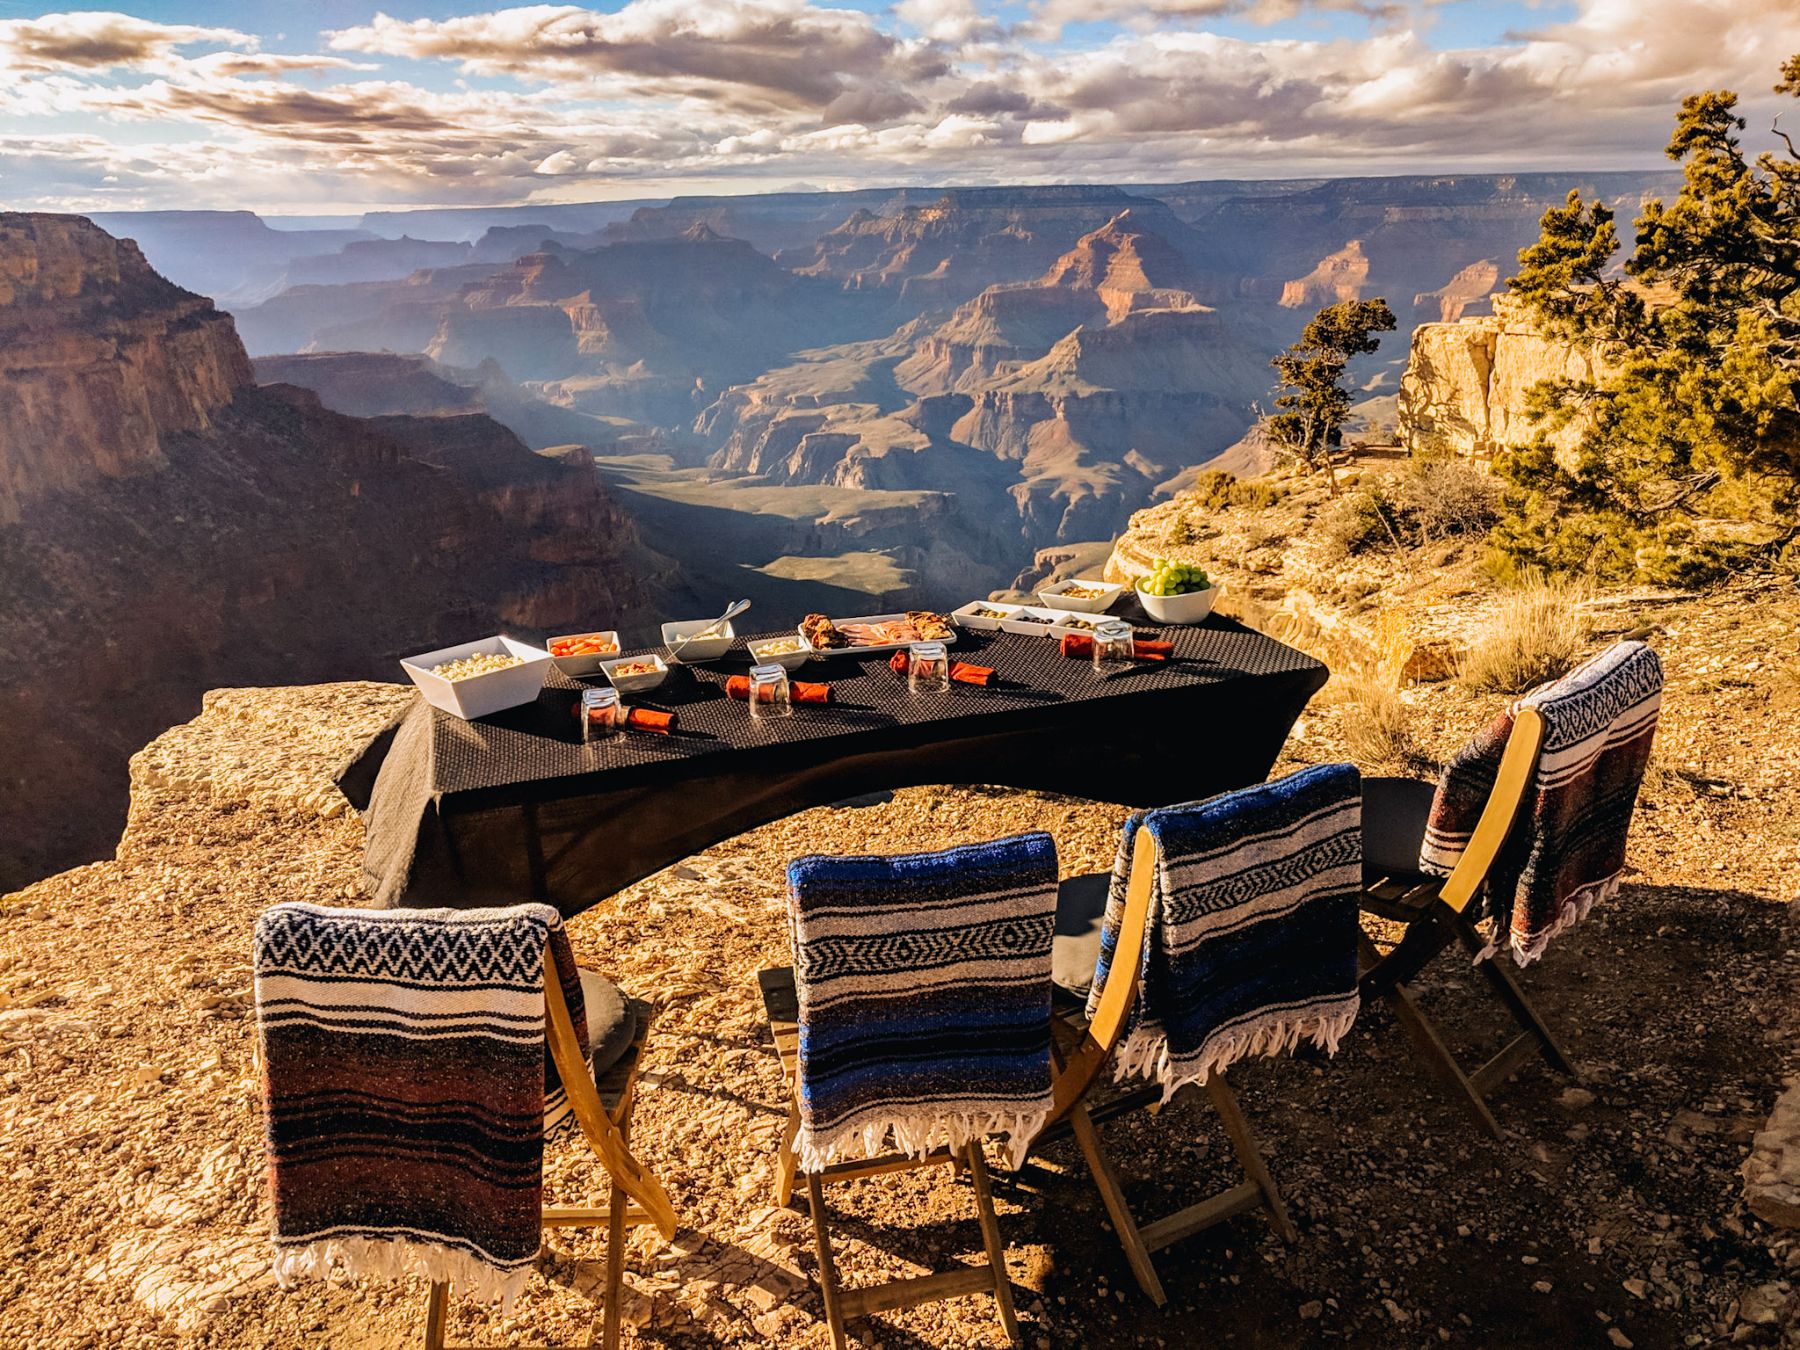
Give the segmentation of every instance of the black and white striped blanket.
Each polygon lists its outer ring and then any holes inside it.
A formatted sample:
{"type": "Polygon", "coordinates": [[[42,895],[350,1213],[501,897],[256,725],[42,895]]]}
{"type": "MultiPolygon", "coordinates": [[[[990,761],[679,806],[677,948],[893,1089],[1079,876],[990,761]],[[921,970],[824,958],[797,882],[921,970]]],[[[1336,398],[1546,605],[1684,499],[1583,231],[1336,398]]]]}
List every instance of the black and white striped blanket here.
{"type": "Polygon", "coordinates": [[[1197,803],[1144,812],[1128,821],[1115,867],[1088,1011],[1091,1018],[1112,972],[1137,829],[1150,829],[1159,849],[1137,997],[1116,1060],[1117,1075],[1151,1078],[1162,1083],[1165,1098],[1246,1056],[1288,1053],[1306,1038],[1333,1053],[1358,1012],[1356,945],[1361,877],[1361,777],[1351,765],[1327,765],[1197,803]]]}

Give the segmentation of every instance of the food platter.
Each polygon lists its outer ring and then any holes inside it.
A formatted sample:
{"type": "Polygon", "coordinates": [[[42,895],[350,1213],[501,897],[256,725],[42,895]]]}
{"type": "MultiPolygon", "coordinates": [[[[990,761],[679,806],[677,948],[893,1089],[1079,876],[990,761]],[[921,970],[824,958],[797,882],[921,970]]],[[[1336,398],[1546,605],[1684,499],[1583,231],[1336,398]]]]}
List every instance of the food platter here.
{"type": "Polygon", "coordinates": [[[1092,633],[1101,616],[1007,602],[975,601],[961,607],[949,616],[956,625],[974,630],[999,631],[1020,635],[1046,636],[1059,639],[1068,632],[1092,633]]]}
{"type": "MultiPolygon", "coordinates": [[[[797,631],[809,642],[811,655],[816,658],[827,658],[884,654],[912,646],[918,640],[939,640],[952,646],[956,641],[956,633],[952,626],[943,638],[909,638],[885,642],[856,643],[853,638],[849,645],[838,647],[824,647],[814,640],[803,624],[797,631]]],[[[904,623],[908,617],[905,612],[835,618],[830,621],[835,628],[848,634],[850,630],[860,628],[876,628],[882,625],[904,623]]]]}

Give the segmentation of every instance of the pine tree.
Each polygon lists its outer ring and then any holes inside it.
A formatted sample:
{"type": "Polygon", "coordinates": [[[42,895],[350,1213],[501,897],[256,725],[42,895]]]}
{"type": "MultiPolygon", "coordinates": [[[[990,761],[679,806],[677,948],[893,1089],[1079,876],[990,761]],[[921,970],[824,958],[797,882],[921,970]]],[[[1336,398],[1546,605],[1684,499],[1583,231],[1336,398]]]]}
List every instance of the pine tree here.
{"type": "Polygon", "coordinates": [[[1311,468],[1324,467],[1329,490],[1335,495],[1336,481],[1330,463],[1331,453],[1341,444],[1343,427],[1351,408],[1351,395],[1342,382],[1350,358],[1376,351],[1380,343],[1374,332],[1395,330],[1397,320],[1383,299],[1379,298],[1343,302],[1320,309],[1305,327],[1299,340],[1272,361],[1281,378],[1281,391],[1273,401],[1282,411],[1266,419],[1263,428],[1272,449],[1311,468]]]}
{"type": "MultiPolygon", "coordinates": [[[[1672,204],[1648,199],[1637,218],[1634,248],[1620,271],[1614,217],[1601,202],[1584,203],[1578,192],[1544,216],[1539,240],[1520,254],[1521,271],[1508,284],[1548,332],[1594,348],[1609,373],[1598,381],[1551,380],[1532,389],[1529,404],[1540,425],[1529,447],[1499,457],[1494,468],[1509,482],[1495,543],[1515,561],[1620,578],[1694,582],[1735,566],[1796,556],[1800,519],[1800,151],[1777,129],[1784,151],[1747,160],[1737,136],[1745,127],[1734,92],[1707,92],[1683,99],[1667,154],[1684,166],[1684,185],[1672,204]],[[1551,438],[1565,427],[1575,432],[1573,448],[1557,453],[1551,438]]],[[[1800,96],[1799,55],[1785,63],[1777,91],[1800,96]]]]}

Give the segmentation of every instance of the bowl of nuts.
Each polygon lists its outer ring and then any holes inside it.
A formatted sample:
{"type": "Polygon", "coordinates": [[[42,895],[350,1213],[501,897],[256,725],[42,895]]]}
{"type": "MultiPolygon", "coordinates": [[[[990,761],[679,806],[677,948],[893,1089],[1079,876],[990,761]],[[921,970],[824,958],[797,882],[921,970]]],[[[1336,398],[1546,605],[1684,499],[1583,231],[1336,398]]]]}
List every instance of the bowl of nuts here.
{"type": "Polygon", "coordinates": [[[540,692],[553,659],[547,650],[501,635],[448,647],[401,660],[402,666],[429,704],[460,718],[470,720],[534,701],[540,692]]]}

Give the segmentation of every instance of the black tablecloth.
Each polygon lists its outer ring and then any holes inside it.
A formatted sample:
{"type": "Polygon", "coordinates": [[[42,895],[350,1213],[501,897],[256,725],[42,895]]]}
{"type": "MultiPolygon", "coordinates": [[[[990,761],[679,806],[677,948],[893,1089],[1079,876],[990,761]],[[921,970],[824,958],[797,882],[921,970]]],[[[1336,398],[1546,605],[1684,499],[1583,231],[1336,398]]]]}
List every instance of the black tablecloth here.
{"type": "Polygon", "coordinates": [[[1138,631],[1174,642],[1175,659],[1097,677],[1088,661],[1065,658],[1048,637],[960,631],[950,656],[996,669],[1000,683],[914,696],[879,656],[814,658],[794,678],[832,684],[832,704],[797,706],[792,718],[753,723],[743,702],[726,698],[723,682],[749,665],[742,648],[713,666],[675,667],[662,686],[625,701],[678,713],[679,733],[667,737],[633,731],[583,745],[572,709],[582,685],[554,671],[536,703],[468,723],[416,701],[338,779],[350,801],[366,811],[365,879],[379,905],[470,906],[544,899],[571,916],[670,864],[744,830],[802,809],[882,789],[932,783],[988,784],[1051,790],[1137,806],[1192,800],[1264,779],[1300,711],[1328,676],[1317,661],[1227,619],[1192,627],[1138,631]]]}

